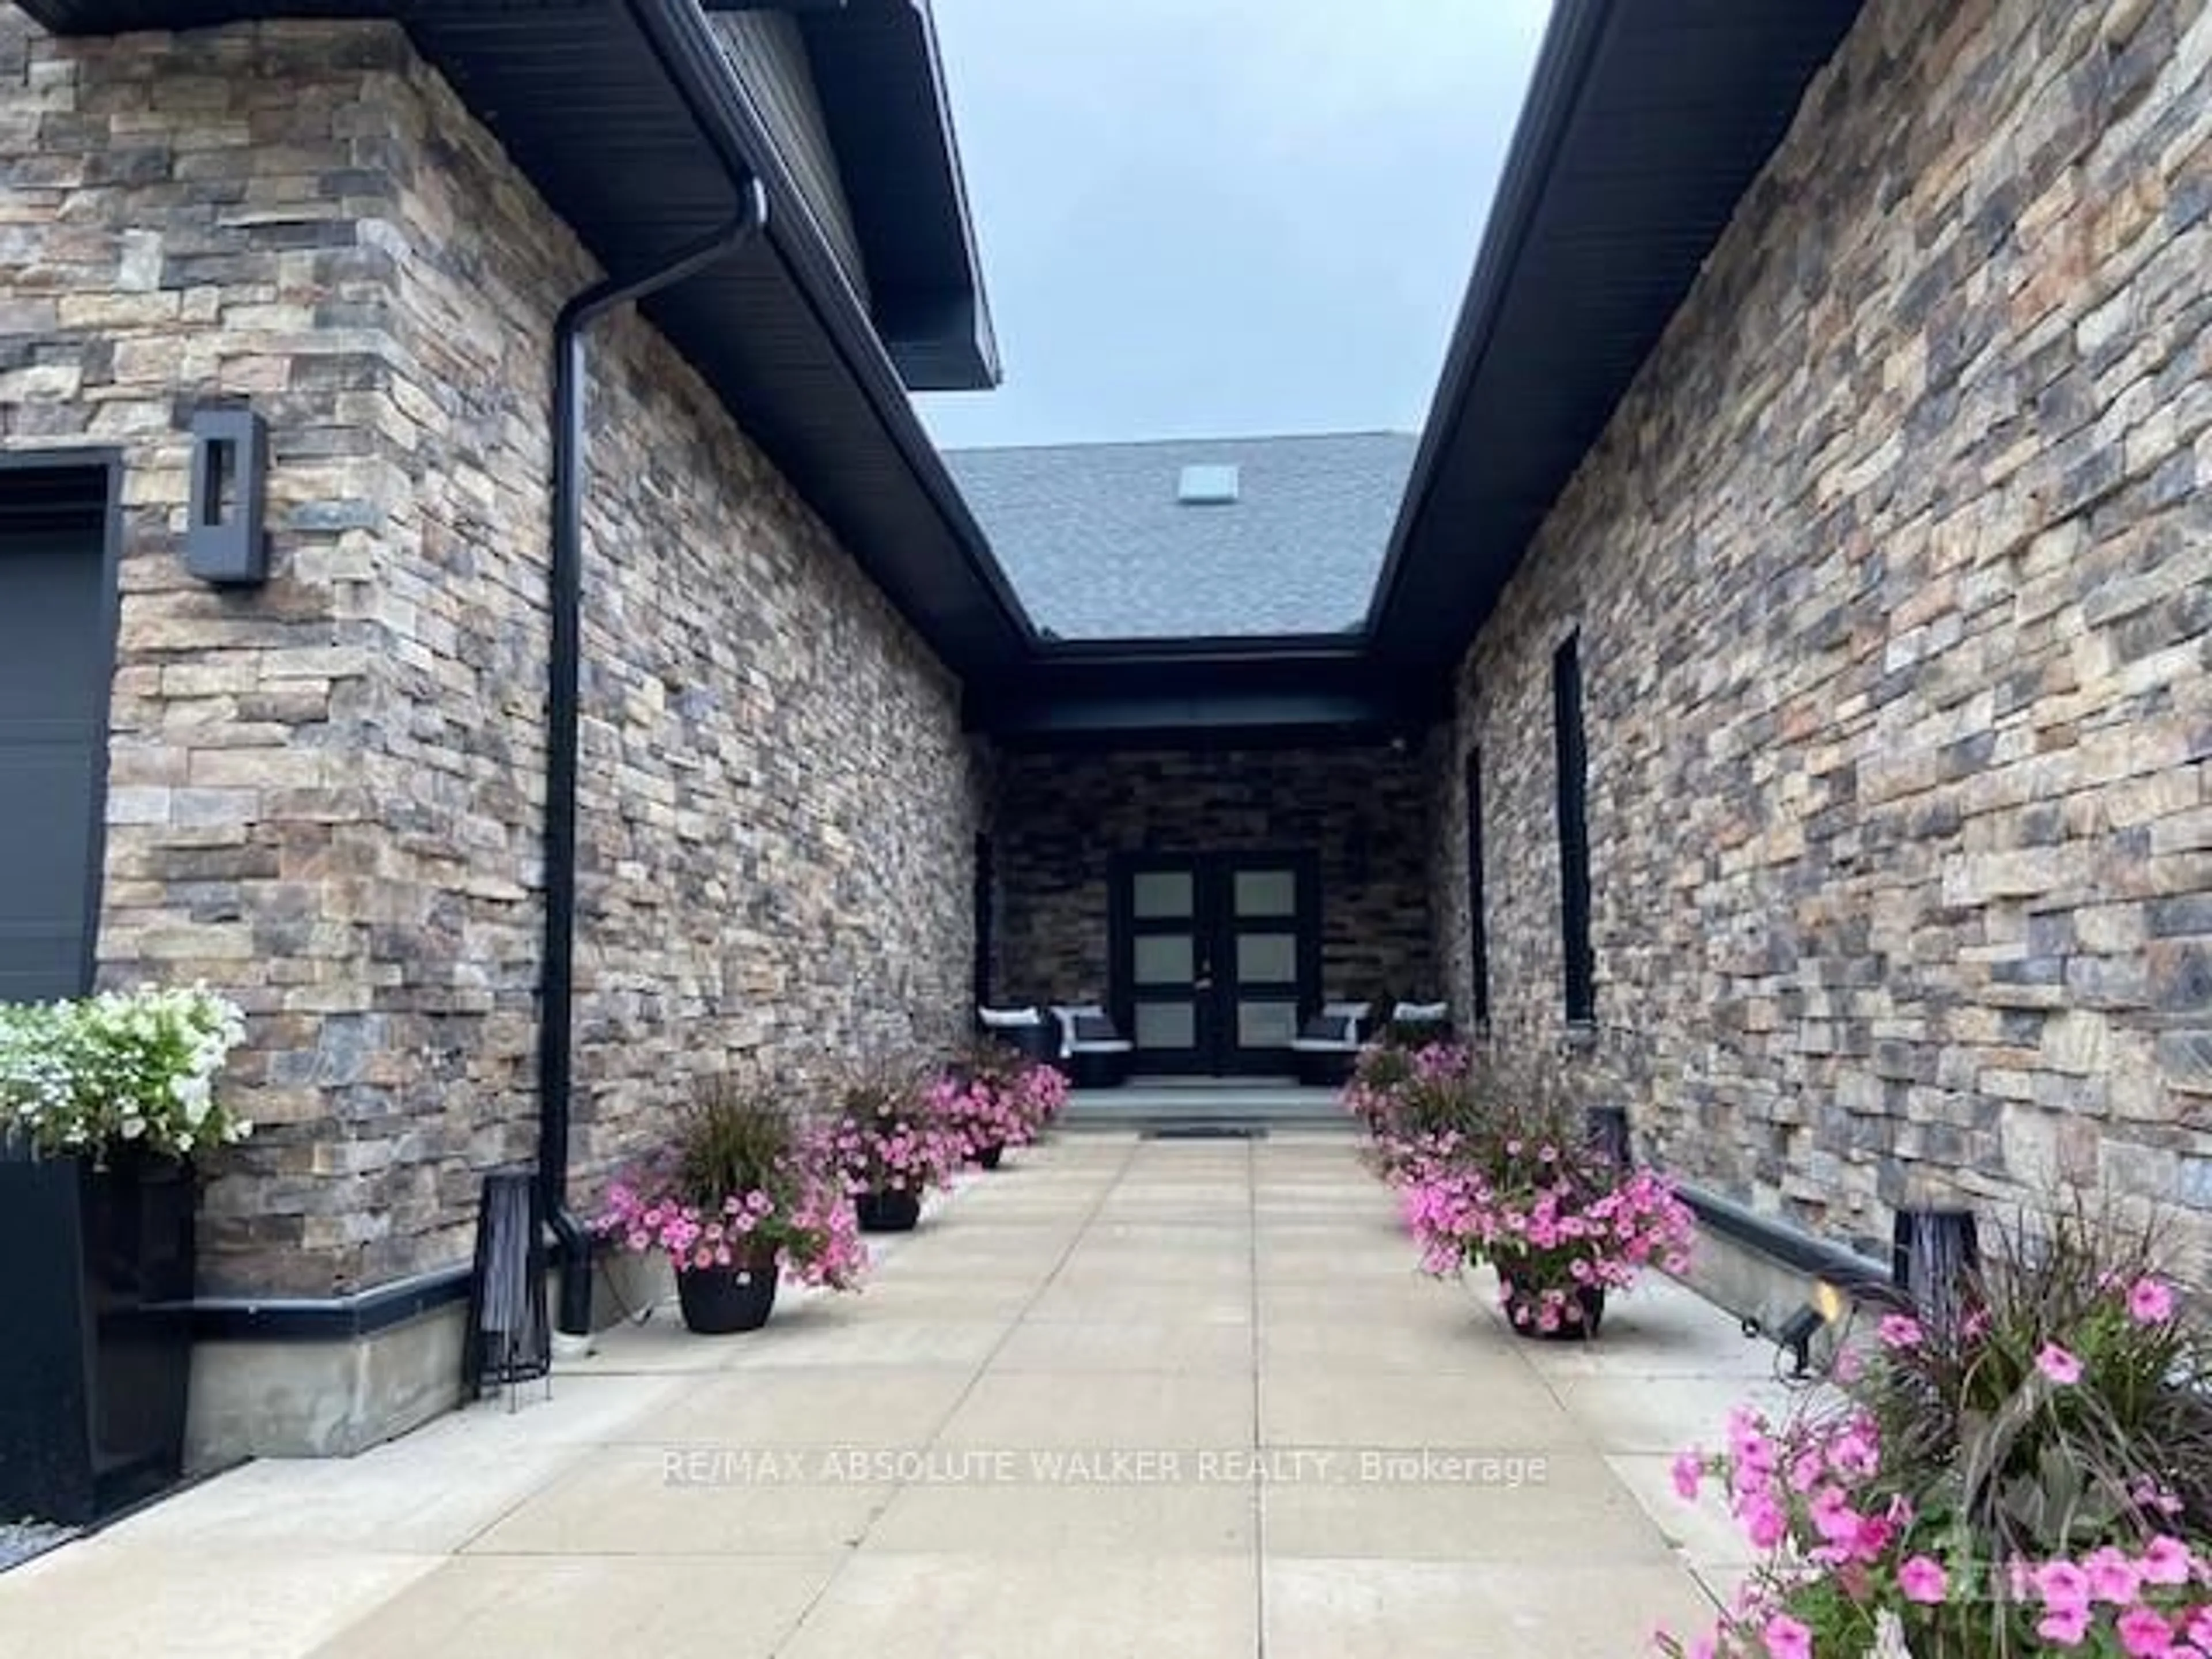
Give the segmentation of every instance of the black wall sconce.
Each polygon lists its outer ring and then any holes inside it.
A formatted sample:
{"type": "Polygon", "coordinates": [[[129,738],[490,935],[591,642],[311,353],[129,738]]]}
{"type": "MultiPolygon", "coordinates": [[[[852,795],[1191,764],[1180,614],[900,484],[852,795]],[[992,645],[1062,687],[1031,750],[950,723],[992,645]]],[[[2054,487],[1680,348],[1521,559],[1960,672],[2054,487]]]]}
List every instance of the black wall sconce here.
{"type": "Polygon", "coordinates": [[[266,580],[268,559],[262,514],[268,460],[265,422],[249,409],[200,410],[192,416],[190,502],[185,553],[187,572],[201,580],[226,586],[258,584],[266,580]]]}

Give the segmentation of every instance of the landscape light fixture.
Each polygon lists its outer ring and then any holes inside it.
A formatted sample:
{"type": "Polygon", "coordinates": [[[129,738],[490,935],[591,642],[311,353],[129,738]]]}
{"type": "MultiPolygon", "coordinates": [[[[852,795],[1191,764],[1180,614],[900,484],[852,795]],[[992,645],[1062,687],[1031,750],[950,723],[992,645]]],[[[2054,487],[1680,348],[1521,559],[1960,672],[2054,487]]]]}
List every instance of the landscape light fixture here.
{"type": "Polygon", "coordinates": [[[1774,1334],[1778,1346],[1790,1352],[1792,1361],[1791,1376],[1801,1378],[1808,1375],[1811,1365],[1811,1344],[1822,1330],[1842,1316],[1845,1299],[1835,1286],[1823,1280],[1815,1284],[1812,1301],[1800,1304],[1774,1334]]]}

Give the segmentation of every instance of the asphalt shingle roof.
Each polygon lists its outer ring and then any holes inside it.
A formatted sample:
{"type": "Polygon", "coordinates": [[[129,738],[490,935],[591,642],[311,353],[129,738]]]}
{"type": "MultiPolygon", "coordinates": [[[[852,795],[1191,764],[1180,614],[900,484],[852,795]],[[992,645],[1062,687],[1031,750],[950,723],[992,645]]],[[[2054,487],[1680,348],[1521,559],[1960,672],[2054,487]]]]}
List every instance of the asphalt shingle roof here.
{"type": "Polygon", "coordinates": [[[1015,592],[1039,629],[1064,640],[1088,640],[1340,634],[1357,629],[1365,617],[1418,443],[1412,434],[1363,434],[953,450],[945,459],[1015,592]],[[1240,499],[1231,505],[1186,505],[1176,499],[1182,468],[1225,465],[1238,468],[1240,499]]]}

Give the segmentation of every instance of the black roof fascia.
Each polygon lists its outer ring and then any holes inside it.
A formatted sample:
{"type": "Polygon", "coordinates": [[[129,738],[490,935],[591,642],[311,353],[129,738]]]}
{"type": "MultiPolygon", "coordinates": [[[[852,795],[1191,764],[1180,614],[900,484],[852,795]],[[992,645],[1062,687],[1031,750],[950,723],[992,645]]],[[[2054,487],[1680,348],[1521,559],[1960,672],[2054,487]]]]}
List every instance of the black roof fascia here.
{"type": "Polygon", "coordinates": [[[1389,617],[1407,556],[1410,527],[1432,489],[1448,439],[1457,425],[1468,387],[1498,322],[1500,300],[1524,249],[1534,213],[1551,173],[1613,0],[1556,0],[1518,119],[1446,357],[1367,617],[1367,634],[1377,636],[1389,617]]]}
{"type": "MultiPolygon", "coordinates": [[[[773,10],[792,14],[806,44],[819,97],[876,296],[874,320],[908,389],[928,391],[990,389],[1001,380],[999,355],[979,262],[941,59],[927,0],[701,0],[707,11],[773,10]]],[[[140,30],[185,29],[282,16],[308,18],[387,17],[406,23],[449,8],[438,0],[16,0],[25,13],[58,34],[111,34],[140,30]]],[[[589,7],[510,0],[505,9],[554,19],[589,7]]]]}
{"type": "Polygon", "coordinates": [[[919,420],[890,358],[811,216],[705,17],[692,0],[587,0],[587,3],[515,3],[514,0],[23,0],[29,15],[60,33],[186,28],[252,18],[304,15],[395,19],[608,270],[640,268],[727,218],[735,201],[732,171],[758,177],[770,197],[769,233],[753,249],[652,298],[643,309],[705,377],[736,418],[939,655],[962,675],[998,670],[1025,656],[1036,635],[919,420]]]}
{"type": "Polygon", "coordinates": [[[1042,636],[1030,658],[1041,669],[1072,664],[1147,670],[1167,665],[1194,663],[1300,662],[1304,663],[1358,663],[1367,660],[1364,636],[1312,635],[1253,635],[1071,640],[1042,636]]]}
{"type": "Polygon", "coordinates": [[[1322,732],[1335,729],[1349,740],[1407,735],[1425,730],[1441,713],[1433,698],[1423,699],[1360,655],[1343,654],[1302,659],[1281,655],[1237,659],[1164,656],[1039,664],[1015,674],[969,683],[965,713],[969,726],[1005,744],[1030,748],[1155,742],[1311,742],[1322,732]]]}
{"type": "Polygon", "coordinates": [[[934,24],[928,0],[848,0],[839,7],[811,10],[799,19],[869,276],[875,323],[907,386],[915,391],[985,391],[1000,384],[1001,371],[934,24]]]}
{"type": "Polygon", "coordinates": [[[1744,195],[1795,118],[1807,87],[1856,21],[1863,0],[1559,0],[1525,102],[1368,617],[1376,651],[1410,673],[1446,678],[1490,611],[1533,538],[1678,310],[1744,195]]]}
{"type": "MultiPolygon", "coordinates": [[[[931,593],[952,572],[924,559],[908,581],[896,580],[896,566],[915,564],[916,550],[870,540],[868,551],[854,545],[865,565],[889,562],[895,577],[883,584],[900,607],[962,672],[969,672],[1033,646],[1036,631],[916,413],[896,367],[800,198],[800,193],[696,0],[644,0],[645,9],[659,21],[660,47],[713,102],[771,197],[768,241],[781,253],[808,313],[830,339],[902,460],[913,486],[922,491],[942,528],[941,540],[958,560],[957,586],[975,592],[931,593]],[[948,596],[972,624],[972,648],[949,647],[927,620],[948,596]]],[[[813,504],[850,542],[878,507],[866,492],[891,481],[871,467],[846,468],[834,437],[812,466],[787,467],[813,504]],[[856,497],[836,491],[825,501],[805,488],[801,477],[854,471],[868,480],[856,497]]],[[[646,305],[649,315],[679,313],[696,283],[674,289],[646,305]]],[[[738,309],[723,325],[742,332],[746,313],[738,309]]]]}

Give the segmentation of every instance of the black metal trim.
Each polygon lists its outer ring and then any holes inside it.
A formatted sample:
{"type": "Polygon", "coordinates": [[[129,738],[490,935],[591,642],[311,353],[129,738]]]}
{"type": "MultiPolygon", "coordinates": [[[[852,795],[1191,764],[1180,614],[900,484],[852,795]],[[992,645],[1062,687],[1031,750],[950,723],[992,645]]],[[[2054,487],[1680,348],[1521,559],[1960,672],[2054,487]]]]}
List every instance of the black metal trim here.
{"type": "MultiPolygon", "coordinates": [[[[94,645],[103,647],[111,678],[118,664],[121,601],[120,564],[123,532],[122,489],[124,459],[122,449],[110,445],[0,452],[0,473],[35,471],[98,471],[103,478],[100,635],[94,645]]],[[[98,716],[97,744],[91,779],[94,798],[90,818],[78,994],[90,994],[96,984],[104,893],[104,871],[113,699],[104,700],[98,716]]]]}
{"type": "Polygon", "coordinates": [[[1420,519],[1435,487],[1445,451],[1462,418],[1476,374],[1502,318],[1504,294],[1522,259],[1534,222],[1611,16],[1613,0],[1562,0],[1551,16],[1474,271],[1367,614],[1364,631],[1379,635],[1400,582],[1413,527],[1420,519]]]}
{"type": "Polygon", "coordinates": [[[1349,632],[1340,635],[1194,635],[1168,637],[1115,637],[1094,639],[1041,638],[1033,653],[1032,662],[1040,667],[1062,665],[1139,669],[1165,664],[1241,663],[1253,660],[1360,665],[1371,661],[1364,635],[1349,632]]]}
{"type": "Polygon", "coordinates": [[[336,1342],[370,1337],[467,1300],[470,1285],[469,1265],[458,1264],[342,1297],[319,1298],[269,1297],[198,1297],[190,1305],[192,1335],[198,1341],[336,1342]]]}
{"type": "Polygon", "coordinates": [[[1895,1300],[1896,1294],[1889,1270],[1881,1262],[1846,1247],[1817,1237],[1775,1217],[1761,1214],[1732,1200],[1698,1188],[1677,1183],[1676,1192],[1705,1228],[1796,1271],[1826,1282],[1859,1299],[1885,1303],[1895,1300]]]}

